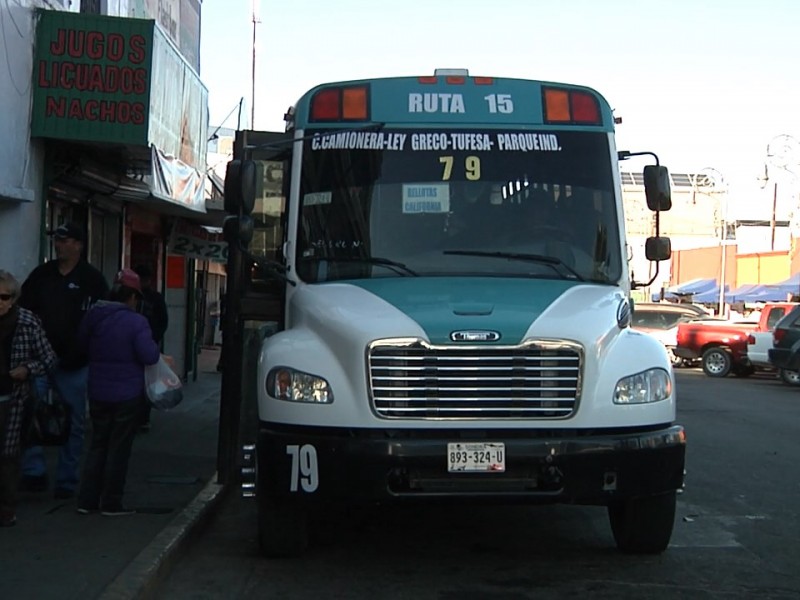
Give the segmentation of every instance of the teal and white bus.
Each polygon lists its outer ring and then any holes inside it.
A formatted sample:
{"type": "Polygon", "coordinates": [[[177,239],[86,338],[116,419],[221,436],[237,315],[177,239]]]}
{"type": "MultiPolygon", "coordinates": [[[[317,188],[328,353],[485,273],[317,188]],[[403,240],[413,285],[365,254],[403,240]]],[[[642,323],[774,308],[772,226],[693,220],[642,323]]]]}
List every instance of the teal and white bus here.
{"type": "MultiPolygon", "coordinates": [[[[602,96],[588,87],[528,80],[471,76],[461,69],[427,75],[323,84],[307,92],[286,115],[286,133],[240,132],[226,183],[226,235],[230,243],[223,419],[238,420],[237,397],[255,398],[244,462],[244,488],[258,500],[260,548],[268,555],[298,554],[308,545],[309,513],[336,505],[425,502],[572,503],[607,507],[614,541],[624,552],[657,553],[667,548],[673,527],[677,492],[683,486],[685,435],[677,423],[674,377],[666,351],[658,341],[629,327],[632,305],[618,160],[636,154],[616,151],[612,110],[602,96]]],[[[657,162],[644,168],[647,202],[655,214],[670,207],[668,175],[657,162]]],[[[655,262],[669,257],[669,241],[657,232],[647,243],[647,257],[655,262]]]]}

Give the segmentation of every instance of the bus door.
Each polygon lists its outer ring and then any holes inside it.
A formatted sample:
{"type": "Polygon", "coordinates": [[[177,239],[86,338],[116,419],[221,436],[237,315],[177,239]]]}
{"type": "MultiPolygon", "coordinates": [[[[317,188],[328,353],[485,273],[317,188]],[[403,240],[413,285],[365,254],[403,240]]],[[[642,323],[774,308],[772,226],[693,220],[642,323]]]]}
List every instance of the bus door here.
{"type": "Polygon", "coordinates": [[[221,484],[229,483],[236,472],[241,440],[254,439],[258,427],[256,371],[259,351],[264,338],[284,329],[285,281],[278,275],[286,263],[283,251],[286,228],[286,202],[288,186],[291,144],[289,134],[252,131],[238,131],[235,138],[233,160],[228,167],[225,189],[225,208],[229,215],[226,219],[224,230],[228,244],[227,279],[223,305],[222,389],[220,413],[218,459],[218,474],[221,484]]]}

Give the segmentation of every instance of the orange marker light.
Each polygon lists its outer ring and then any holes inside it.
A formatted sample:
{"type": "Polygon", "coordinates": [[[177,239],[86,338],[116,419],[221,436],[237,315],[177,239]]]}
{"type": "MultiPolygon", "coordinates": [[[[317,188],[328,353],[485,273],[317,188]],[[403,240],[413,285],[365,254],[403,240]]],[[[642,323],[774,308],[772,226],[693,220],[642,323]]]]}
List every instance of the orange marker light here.
{"type": "Polygon", "coordinates": [[[347,88],[343,89],[342,116],[344,120],[366,120],[368,117],[368,100],[366,87],[357,87],[353,88],[347,88]]]}
{"type": "Polygon", "coordinates": [[[554,89],[546,89],[544,90],[545,110],[545,119],[549,122],[569,122],[571,119],[569,104],[569,95],[566,90],[554,89]]]}

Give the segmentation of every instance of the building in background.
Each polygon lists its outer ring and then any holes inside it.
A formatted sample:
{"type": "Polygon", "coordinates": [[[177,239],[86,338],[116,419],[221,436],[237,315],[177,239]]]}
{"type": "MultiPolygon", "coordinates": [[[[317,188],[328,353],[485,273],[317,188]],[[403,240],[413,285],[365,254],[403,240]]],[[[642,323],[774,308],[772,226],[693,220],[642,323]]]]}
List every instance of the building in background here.
{"type": "Polygon", "coordinates": [[[53,253],[46,232],[68,219],[82,224],[88,232],[86,248],[89,260],[111,280],[118,268],[149,264],[167,301],[171,319],[164,350],[175,357],[183,372],[193,371],[206,317],[205,289],[207,265],[213,257],[199,257],[195,246],[174,242],[177,234],[216,243],[223,213],[206,210],[206,159],[208,132],[208,93],[199,76],[200,0],[20,0],[0,5],[5,69],[0,69],[0,84],[5,109],[0,115],[0,128],[8,134],[0,148],[0,266],[22,278],[53,253]]]}
{"type": "MultiPolygon", "coordinates": [[[[648,299],[664,288],[698,278],[713,278],[732,289],[746,283],[770,283],[784,279],[790,272],[792,239],[790,233],[789,220],[780,214],[762,219],[737,219],[728,217],[728,191],[717,184],[703,172],[694,173],[671,173],[672,210],[660,214],[660,234],[671,238],[673,258],[660,264],[657,278],[651,286],[639,290],[640,299],[648,299]],[[759,274],[764,278],[758,281],[741,281],[752,277],[759,274]],[[724,277],[721,277],[723,266],[722,251],[725,247],[724,277]]],[[[622,171],[621,175],[622,189],[626,220],[625,226],[629,246],[630,266],[636,281],[646,282],[652,277],[654,266],[645,259],[644,239],[655,234],[655,215],[647,208],[642,173],[622,171]]]]}

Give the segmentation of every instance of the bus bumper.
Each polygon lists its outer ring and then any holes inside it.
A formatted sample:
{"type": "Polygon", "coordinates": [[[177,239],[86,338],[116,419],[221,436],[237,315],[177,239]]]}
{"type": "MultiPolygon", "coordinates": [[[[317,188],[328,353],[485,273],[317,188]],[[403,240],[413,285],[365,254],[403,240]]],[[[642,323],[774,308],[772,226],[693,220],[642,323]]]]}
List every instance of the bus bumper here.
{"type": "Polygon", "coordinates": [[[257,446],[256,490],[258,496],[281,502],[361,504],[448,500],[548,503],[569,503],[603,505],[622,498],[653,495],[682,488],[684,478],[685,436],[682,426],[667,426],[656,430],[629,432],[624,430],[590,435],[575,433],[569,436],[555,430],[546,436],[540,431],[494,431],[477,433],[464,430],[335,430],[323,428],[291,427],[261,423],[257,446]],[[448,442],[501,442],[505,444],[505,472],[449,473],[447,465],[448,442]]]}

